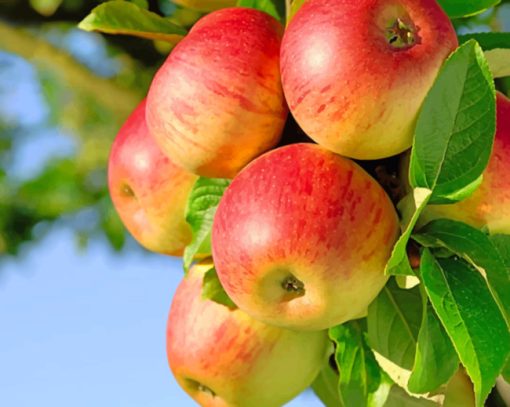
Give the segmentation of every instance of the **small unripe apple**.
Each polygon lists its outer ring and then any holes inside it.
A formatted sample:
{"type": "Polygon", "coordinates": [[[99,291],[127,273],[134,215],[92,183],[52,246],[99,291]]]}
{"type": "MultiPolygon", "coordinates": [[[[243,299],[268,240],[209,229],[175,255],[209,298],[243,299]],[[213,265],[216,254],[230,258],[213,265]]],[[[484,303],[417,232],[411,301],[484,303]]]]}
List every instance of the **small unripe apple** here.
{"type": "Polygon", "coordinates": [[[252,162],[234,179],[221,200],[215,216],[212,234],[213,255],[219,277],[225,290],[240,308],[255,318],[270,324],[296,329],[321,330],[360,316],[386,283],[388,277],[383,272],[399,232],[399,222],[394,206],[380,185],[354,162],[313,144],[294,144],[268,152],[252,162]]]}
{"type": "Polygon", "coordinates": [[[425,221],[444,217],[464,222],[478,228],[487,227],[491,234],[510,234],[510,109],[510,99],[498,92],[497,97],[497,127],[492,154],[488,166],[484,172],[482,182],[478,189],[466,200],[450,205],[432,205],[427,207],[423,217],[425,221]]]}
{"type": "Polygon", "coordinates": [[[298,332],[267,325],[253,319],[239,309],[232,309],[207,299],[201,299],[203,275],[211,266],[207,264],[200,264],[193,267],[180,284],[174,296],[169,316],[167,332],[167,352],[169,364],[178,383],[190,396],[202,406],[213,407],[279,407],[296,396],[310,385],[326,361],[330,344],[326,332],[298,332]]]}
{"type": "Polygon", "coordinates": [[[127,229],[140,244],[151,251],[172,255],[180,255],[191,239],[191,230],[185,219],[185,210],[188,196],[197,177],[177,166],[161,152],[149,133],[145,122],[145,108],[146,104],[144,99],[133,112],[120,130],[114,142],[110,153],[108,169],[108,179],[110,195],[117,211],[127,229]]]}
{"type": "Polygon", "coordinates": [[[282,91],[279,69],[279,55],[282,27],[274,18],[263,12],[246,8],[227,8],[212,13],[204,17],[195,24],[189,34],[176,46],[154,78],[148,95],[147,118],[149,129],[163,150],[179,165],[194,173],[208,177],[232,178],[244,166],[254,158],[274,146],[280,138],[288,112],[282,91]]]}
{"type": "Polygon", "coordinates": [[[458,45],[455,31],[448,17],[434,0],[309,0],[296,13],[284,34],[281,50],[281,68],[283,87],[291,112],[305,132],[318,143],[339,154],[356,159],[379,159],[398,154],[410,147],[418,112],[445,59],[458,45]]]}

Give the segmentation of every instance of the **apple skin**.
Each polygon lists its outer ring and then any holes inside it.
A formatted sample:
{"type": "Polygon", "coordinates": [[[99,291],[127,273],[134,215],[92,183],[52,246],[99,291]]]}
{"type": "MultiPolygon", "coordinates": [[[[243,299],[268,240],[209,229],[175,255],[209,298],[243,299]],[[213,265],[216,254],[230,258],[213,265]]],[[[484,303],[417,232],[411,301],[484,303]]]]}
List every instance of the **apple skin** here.
{"type": "Polygon", "coordinates": [[[263,155],[247,166],[233,181],[220,201],[214,220],[212,234],[213,257],[220,280],[227,293],[240,308],[255,318],[270,324],[294,329],[311,330],[324,329],[359,317],[384,286],[388,278],[384,273],[384,268],[399,233],[399,223],[395,209],[382,187],[354,162],[339,156],[317,145],[302,143],[279,148],[263,155]]]}
{"type": "Polygon", "coordinates": [[[510,99],[498,92],[497,97],[497,127],[492,154],[487,167],[484,172],[482,182],[478,189],[469,197],[465,200],[454,204],[446,205],[432,205],[427,207],[423,215],[424,222],[439,218],[448,218],[464,222],[478,228],[487,227],[491,234],[510,234],[510,103],[510,99]]]}
{"type": "Polygon", "coordinates": [[[169,255],[181,255],[184,248],[191,240],[191,230],[185,219],[185,210],[188,196],[197,177],[177,166],[163,154],[149,133],[146,125],[145,116],[146,101],[144,99],[129,117],[119,132],[114,142],[110,153],[108,169],[108,180],[110,195],[114,205],[124,224],[135,239],[148,250],[169,255]]]}
{"type": "Polygon", "coordinates": [[[309,0],[299,10],[289,24],[282,41],[281,52],[281,70],[283,87],[291,112],[305,132],[319,144],[341,155],[357,159],[370,160],[385,158],[402,152],[411,146],[417,115],[424,99],[432,85],[444,60],[458,45],[456,34],[447,16],[434,0],[309,0]],[[414,33],[417,42],[406,48],[391,45],[387,37],[388,28],[396,22],[399,17],[414,33]]]}
{"type": "Polygon", "coordinates": [[[148,94],[147,109],[148,127],[163,151],[179,165],[194,173],[207,177],[232,178],[244,166],[254,158],[277,144],[281,136],[288,112],[282,89],[279,68],[279,51],[283,28],[274,18],[265,13],[253,9],[241,8],[228,8],[211,13],[198,21],[187,36],[177,45],[154,77],[148,94]]]}
{"type": "Polygon", "coordinates": [[[254,320],[238,308],[232,309],[201,297],[203,273],[212,267],[202,263],[193,267],[181,283],[175,294],[169,315],[167,333],[167,354],[170,367],[180,386],[196,401],[202,406],[213,407],[273,407],[278,407],[291,400],[310,385],[326,361],[330,345],[326,331],[318,332],[298,332],[267,325],[254,320]]]}

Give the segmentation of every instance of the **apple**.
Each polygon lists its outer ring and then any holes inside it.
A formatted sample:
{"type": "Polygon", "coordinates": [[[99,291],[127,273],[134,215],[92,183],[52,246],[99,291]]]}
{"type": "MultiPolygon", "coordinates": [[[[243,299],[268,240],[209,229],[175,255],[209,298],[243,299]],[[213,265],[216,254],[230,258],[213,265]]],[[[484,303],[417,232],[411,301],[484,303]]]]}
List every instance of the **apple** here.
{"type": "Polygon", "coordinates": [[[384,268],[399,233],[399,222],[394,206],[380,185],[355,163],[316,145],[303,143],[290,145],[268,152],[251,163],[235,178],[220,201],[214,220],[212,232],[213,257],[220,280],[227,293],[240,308],[255,318],[267,323],[294,329],[321,330],[359,317],[384,286],[388,278],[384,273],[384,268]]]}
{"type": "Polygon", "coordinates": [[[207,177],[232,178],[244,166],[254,158],[277,144],[283,130],[288,111],[281,86],[279,67],[279,51],[283,28],[274,18],[263,12],[246,8],[227,8],[209,14],[197,22],[189,33],[174,49],[155,76],[149,90],[146,115],[149,129],[164,152],[179,165],[194,173],[207,177]]]}
{"type": "Polygon", "coordinates": [[[458,45],[456,34],[451,22],[435,0],[308,0],[299,10],[290,22],[282,40],[281,53],[281,72],[284,91],[291,112],[308,136],[327,149],[351,158],[372,160],[388,157],[402,152],[411,146],[417,116],[423,101],[434,81],[443,62],[458,45]]]}
{"type": "Polygon", "coordinates": [[[510,99],[498,92],[497,97],[497,127],[492,154],[488,166],[484,172],[482,182],[478,189],[466,200],[451,205],[432,205],[427,207],[423,217],[426,222],[436,218],[449,218],[464,222],[478,228],[487,227],[491,234],[510,234],[510,174],[508,170],[510,166],[510,99]]]}
{"type": "Polygon", "coordinates": [[[125,226],[137,241],[146,248],[152,251],[172,255],[180,255],[191,239],[191,230],[185,219],[185,210],[188,196],[197,177],[177,166],[162,153],[148,132],[145,119],[146,100],[143,100],[128,118],[115,139],[109,156],[108,175],[109,190],[113,203],[125,226]]]}
{"type": "Polygon", "coordinates": [[[253,319],[237,308],[233,309],[201,297],[203,273],[211,268],[210,264],[202,263],[193,267],[180,284],[174,296],[168,320],[167,337],[167,352],[170,368],[181,387],[202,406],[215,407],[239,406],[248,407],[278,407],[291,400],[310,385],[326,361],[330,345],[326,332],[298,332],[267,325],[253,319]]]}

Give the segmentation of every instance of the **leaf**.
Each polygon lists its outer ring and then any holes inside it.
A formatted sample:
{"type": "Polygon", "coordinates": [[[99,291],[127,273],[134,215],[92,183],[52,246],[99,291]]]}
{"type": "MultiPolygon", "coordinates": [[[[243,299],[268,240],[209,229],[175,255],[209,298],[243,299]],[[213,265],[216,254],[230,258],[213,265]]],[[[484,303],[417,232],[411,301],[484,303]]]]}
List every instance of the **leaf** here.
{"type": "Polygon", "coordinates": [[[186,272],[197,255],[207,255],[211,253],[210,236],[214,217],[217,207],[224,192],[230,183],[229,179],[216,179],[200,177],[195,183],[189,196],[186,211],[186,220],[191,227],[192,231],[192,241],[185,249],[183,257],[184,267],[186,272]]]}
{"type": "Polygon", "coordinates": [[[424,188],[416,188],[409,194],[398,204],[398,208],[401,214],[403,221],[403,232],[394,246],[391,256],[386,266],[385,273],[391,275],[414,275],[407,256],[407,245],[415,225],[421,213],[427,204],[430,198],[432,191],[424,188]]]}
{"type": "Polygon", "coordinates": [[[424,292],[423,296],[425,304],[423,318],[418,337],[418,341],[413,369],[407,384],[409,390],[413,393],[426,393],[434,391],[442,385],[448,382],[458,369],[459,365],[459,360],[452,343],[442,325],[430,303],[428,302],[424,292]]]}
{"type": "MultiPolygon", "coordinates": [[[[510,266],[506,265],[499,252],[488,236],[479,230],[461,222],[447,219],[439,219],[431,222],[421,229],[419,234],[412,237],[425,247],[441,247],[449,250],[481,270],[486,277],[491,291],[507,321],[510,328],[510,266]]],[[[500,246],[510,248],[510,237],[500,246]]]]}
{"type": "Polygon", "coordinates": [[[216,269],[213,267],[204,274],[202,290],[202,298],[207,299],[226,306],[232,309],[238,308],[235,304],[230,298],[222,286],[217,274],[216,269]]]}
{"type": "Polygon", "coordinates": [[[130,0],[131,2],[135,4],[139,7],[143,9],[149,9],[149,5],[148,0],[130,0]]]}
{"type": "Polygon", "coordinates": [[[477,406],[481,407],[495,383],[497,377],[501,371],[510,352],[510,334],[502,315],[489,290],[481,274],[462,259],[434,259],[429,249],[424,249],[420,269],[423,283],[429,299],[451,340],[462,363],[465,367],[474,385],[477,406]]]}
{"type": "Polygon", "coordinates": [[[484,32],[482,33],[473,33],[462,35],[458,37],[459,43],[462,44],[472,40],[476,40],[484,51],[501,48],[510,48],[510,33],[504,32],[484,32]]]}
{"type": "Polygon", "coordinates": [[[433,191],[429,204],[441,204],[457,202],[469,196],[481,182],[481,176],[489,161],[495,132],[495,87],[481,48],[475,41],[468,41],[456,50],[445,63],[424,102],[417,124],[410,165],[410,182],[413,187],[427,188],[433,191]]]}
{"type": "Polygon", "coordinates": [[[393,386],[389,394],[385,407],[438,407],[438,404],[432,401],[422,398],[411,397],[405,390],[398,386],[393,386]]]}
{"type": "Polygon", "coordinates": [[[467,34],[459,37],[459,42],[463,43],[473,39],[477,41],[485,52],[485,56],[492,74],[494,78],[500,78],[506,76],[510,76],[510,33],[505,33],[497,32],[495,33],[477,33],[467,34]]]}
{"type": "Polygon", "coordinates": [[[413,367],[416,347],[423,312],[421,296],[418,286],[411,289],[400,289],[392,278],[383,289],[377,298],[369,305],[367,318],[368,332],[368,340],[371,347],[383,356],[399,366],[409,370],[413,367]]]}
{"type": "Polygon", "coordinates": [[[338,387],[339,376],[328,363],[320,372],[312,384],[311,387],[314,392],[321,401],[326,407],[343,407],[343,404],[340,398],[338,387]]]}
{"type": "Polygon", "coordinates": [[[89,15],[79,23],[78,27],[86,31],[97,31],[109,34],[124,34],[149,39],[166,41],[175,44],[185,36],[187,32],[184,28],[177,25],[166,18],[162,17],[157,14],[141,8],[134,3],[123,1],[115,0],[101,4],[93,9],[89,15]]]}
{"type": "Polygon", "coordinates": [[[439,3],[443,8],[446,12],[450,18],[458,18],[465,17],[480,13],[487,9],[487,8],[492,7],[500,3],[500,0],[438,0],[439,3]]]}
{"type": "Polygon", "coordinates": [[[285,12],[285,1],[281,0],[238,0],[237,6],[242,7],[246,7],[256,9],[265,12],[284,24],[286,15],[285,12]]]}
{"type": "Polygon", "coordinates": [[[391,381],[387,376],[380,368],[373,353],[366,342],[364,328],[361,320],[355,320],[329,329],[330,338],[336,343],[335,355],[335,359],[340,373],[338,387],[339,385],[340,397],[344,405],[361,407],[366,406],[375,407],[384,405],[391,386],[391,381]]]}
{"type": "Polygon", "coordinates": [[[289,24],[289,23],[297,12],[305,2],[305,0],[291,0],[290,5],[290,9],[288,13],[287,20],[287,24],[289,24]]]}

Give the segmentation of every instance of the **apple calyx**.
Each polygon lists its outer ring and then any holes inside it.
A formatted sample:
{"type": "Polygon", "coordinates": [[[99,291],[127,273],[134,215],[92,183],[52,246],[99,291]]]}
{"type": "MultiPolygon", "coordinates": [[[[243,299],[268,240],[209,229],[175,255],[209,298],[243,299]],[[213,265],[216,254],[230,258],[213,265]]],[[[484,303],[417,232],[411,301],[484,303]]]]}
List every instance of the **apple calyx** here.
{"type": "Polygon", "coordinates": [[[399,50],[403,49],[407,49],[412,47],[419,42],[419,37],[417,33],[417,30],[412,23],[405,23],[401,18],[397,18],[393,24],[387,29],[387,35],[386,33],[387,40],[390,46],[399,50]]]}
{"type": "Polygon", "coordinates": [[[205,385],[195,380],[191,379],[187,379],[188,383],[189,383],[190,387],[194,388],[199,392],[207,394],[211,396],[211,397],[215,397],[217,395],[216,394],[212,389],[205,385]]]}
{"type": "Polygon", "coordinates": [[[286,277],[282,282],[282,287],[287,293],[287,299],[289,300],[297,298],[303,296],[305,293],[304,283],[291,274],[290,276],[286,277]]]}
{"type": "Polygon", "coordinates": [[[121,188],[121,194],[126,197],[135,197],[135,194],[132,188],[127,184],[123,184],[121,188]]]}

